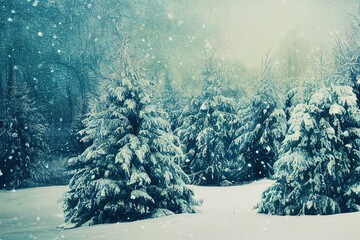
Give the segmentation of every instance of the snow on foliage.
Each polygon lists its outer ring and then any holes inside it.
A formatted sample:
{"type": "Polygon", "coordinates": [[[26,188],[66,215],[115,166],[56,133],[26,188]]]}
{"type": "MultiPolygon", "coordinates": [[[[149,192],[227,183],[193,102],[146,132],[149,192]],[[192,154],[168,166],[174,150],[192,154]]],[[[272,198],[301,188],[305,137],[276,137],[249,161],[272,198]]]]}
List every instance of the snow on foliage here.
{"type": "Polygon", "coordinates": [[[262,213],[281,215],[324,214],[332,214],[359,210],[360,197],[358,189],[360,179],[359,168],[359,147],[360,113],[357,107],[356,97],[351,87],[335,86],[329,89],[322,89],[314,93],[308,104],[300,104],[296,106],[289,121],[289,129],[281,148],[281,156],[274,166],[276,183],[262,194],[262,198],[258,211],[262,213]]]}
{"type": "Polygon", "coordinates": [[[39,112],[34,101],[30,96],[27,84],[19,81],[15,83],[6,103],[7,110],[1,120],[2,127],[0,137],[1,146],[0,149],[0,163],[1,169],[0,174],[0,189],[12,189],[26,186],[26,181],[30,179],[40,182],[45,181],[48,175],[46,169],[47,162],[48,147],[46,140],[47,129],[45,125],[43,116],[39,112]]]}
{"type": "Polygon", "coordinates": [[[239,164],[239,169],[233,173],[238,181],[243,181],[252,180],[272,175],[272,166],[278,154],[278,149],[286,131],[287,126],[286,121],[286,116],[283,110],[276,107],[276,103],[267,101],[263,95],[259,94],[244,107],[240,109],[238,114],[239,116],[236,124],[238,127],[234,134],[234,140],[231,144],[230,151],[234,159],[236,159],[239,164]]]}
{"type": "Polygon", "coordinates": [[[137,74],[128,64],[128,60],[124,59],[122,65],[124,71],[120,79],[111,80],[103,85],[103,94],[92,106],[89,114],[85,121],[86,128],[81,132],[85,135],[83,140],[93,142],[81,155],[71,160],[71,165],[76,171],[69,184],[70,190],[64,195],[64,209],[66,221],[77,226],[81,226],[122,221],[130,221],[159,215],[159,209],[163,209],[166,214],[175,213],[193,213],[198,202],[193,197],[193,192],[184,185],[190,180],[177,164],[184,158],[178,138],[172,134],[170,124],[162,118],[150,103],[149,92],[147,80],[137,74]]]}
{"type": "Polygon", "coordinates": [[[184,170],[189,176],[193,184],[208,185],[220,185],[224,184],[229,185],[234,179],[230,178],[229,173],[236,168],[233,160],[228,153],[228,149],[232,139],[233,124],[236,116],[234,99],[224,96],[223,80],[219,74],[208,72],[204,74],[204,84],[203,91],[201,95],[191,100],[190,104],[184,109],[179,121],[179,126],[176,130],[176,134],[180,137],[181,141],[186,145],[186,159],[182,164],[184,170]]]}
{"type": "Polygon", "coordinates": [[[172,124],[172,128],[174,131],[178,125],[179,117],[181,113],[181,109],[185,106],[184,105],[183,95],[174,87],[173,78],[171,75],[171,73],[167,67],[166,69],[162,87],[161,92],[159,95],[160,101],[162,107],[166,113],[166,119],[172,124]]]}

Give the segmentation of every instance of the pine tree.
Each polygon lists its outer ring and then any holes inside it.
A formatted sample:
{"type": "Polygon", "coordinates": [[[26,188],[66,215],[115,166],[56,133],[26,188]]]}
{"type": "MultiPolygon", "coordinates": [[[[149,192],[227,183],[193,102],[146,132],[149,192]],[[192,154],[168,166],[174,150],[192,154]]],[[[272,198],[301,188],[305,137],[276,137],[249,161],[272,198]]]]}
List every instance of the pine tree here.
{"type": "Polygon", "coordinates": [[[274,87],[279,83],[276,83],[272,73],[272,60],[268,52],[262,64],[261,74],[259,79],[254,79],[256,88],[254,97],[240,101],[242,102],[238,111],[238,116],[234,124],[236,126],[232,142],[230,146],[229,152],[236,161],[239,168],[233,173],[235,178],[240,182],[249,181],[265,177],[270,177],[273,173],[273,165],[278,155],[278,150],[287,128],[286,115],[283,109],[278,103],[278,96],[279,90],[274,87]]]}
{"type": "Polygon", "coordinates": [[[174,87],[173,79],[171,74],[169,70],[167,68],[166,70],[164,79],[163,88],[161,94],[161,101],[162,109],[164,109],[167,114],[167,120],[171,123],[173,131],[177,126],[179,117],[181,114],[181,110],[183,107],[183,101],[181,98],[179,91],[177,91],[174,87]]]}
{"type": "Polygon", "coordinates": [[[208,67],[204,74],[204,88],[203,92],[199,97],[192,99],[191,103],[184,110],[180,118],[178,129],[175,130],[181,140],[186,146],[186,160],[183,164],[184,171],[190,176],[192,183],[200,185],[210,185],[231,184],[232,179],[229,176],[234,164],[228,153],[228,149],[232,139],[232,124],[236,116],[234,99],[223,95],[223,80],[213,68],[208,67]]]}
{"type": "Polygon", "coordinates": [[[157,113],[150,103],[149,90],[150,82],[137,74],[128,64],[129,60],[124,58],[122,62],[123,71],[118,79],[107,82],[103,88],[103,95],[95,101],[88,116],[85,120],[86,128],[81,132],[85,135],[82,141],[91,142],[90,146],[79,156],[70,160],[72,166],[76,171],[69,184],[70,190],[64,195],[64,204],[65,220],[78,226],[136,220],[148,217],[153,217],[175,213],[194,213],[197,202],[193,197],[193,191],[184,186],[188,180],[187,176],[181,169],[178,164],[184,158],[179,139],[172,134],[170,124],[157,113]]]}
{"type": "Polygon", "coordinates": [[[0,130],[0,140],[1,144],[0,153],[0,188],[8,189],[12,189],[26,186],[25,181],[31,179],[38,182],[46,180],[47,174],[46,172],[48,147],[46,143],[46,137],[47,129],[43,122],[43,118],[38,109],[35,102],[29,97],[29,90],[26,84],[21,82],[16,82],[10,92],[5,105],[6,110],[2,120],[2,127],[0,130]]]}
{"type": "Polygon", "coordinates": [[[298,104],[292,113],[289,122],[289,129],[281,149],[281,156],[275,164],[275,175],[276,183],[262,194],[262,199],[258,211],[262,213],[281,215],[324,214],[332,214],[359,210],[359,184],[360,180],[359,173],[360,113],[357,107],[356,95],[352,91],[352,87],[340,86],[335,86],[328,90],[324,89],[315,92],[307,104],[298,104]]]}
{"type": "Polygon", "coordinates": [[[271,176],[273,173],[273,165],[278,155],[278,150],[286,130],[286,116],[284,112],[281,108],[277,108],[277,105],[275,101],[269,98],[265,98],[264,95],[259,94],[244,107],[239,110],[239,116],[236,125],[240,127],[235,131],[235,136],[230,148],[232,156],[239,162],[239,169],[234,174],[239,181],[247,181],[271,176]]]}

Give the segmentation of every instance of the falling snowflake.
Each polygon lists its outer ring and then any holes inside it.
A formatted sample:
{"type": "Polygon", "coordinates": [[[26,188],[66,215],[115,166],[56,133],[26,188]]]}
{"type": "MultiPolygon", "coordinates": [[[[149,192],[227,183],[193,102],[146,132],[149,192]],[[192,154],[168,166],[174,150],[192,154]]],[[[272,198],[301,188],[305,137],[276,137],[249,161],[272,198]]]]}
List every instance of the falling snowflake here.
{"type": "Polygon", "coordinates": [[[39,3],[39,1],[37,0],[35,0],[32,6],[37,7],[39,3]]]}
{"type": "Polygon", "coordinates": [[[211,43],[207,41],[205,43],[205,48],[209,50],[213,49],[213,47],[211,43]]]}
{"type": "Polygon", "coordinates": [[[174,16],[172,13],[168,13],[167,17],[169,17],[167,18],[171,20],[175,17],[174,16]]]}

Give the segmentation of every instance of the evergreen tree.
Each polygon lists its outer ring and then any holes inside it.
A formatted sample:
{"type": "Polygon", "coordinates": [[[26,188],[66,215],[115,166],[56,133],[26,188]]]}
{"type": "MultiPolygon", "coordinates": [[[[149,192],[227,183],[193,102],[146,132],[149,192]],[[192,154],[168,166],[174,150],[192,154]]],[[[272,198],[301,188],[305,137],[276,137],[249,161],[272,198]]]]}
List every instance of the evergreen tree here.
{"type": "Polygon", "coordinates": [[[250,101],[246,101],[243,107],[241,107],[238,113],[238,117],[236,123],[237,128],[234,134],[234,139],[230,147],[230,152],[234,159],[236,159],[239,167],[237,171],[233,173],[235,178],[239,181],[247,181],[271,176],[273,173],[273,165],[278,155],[278,150],[285,134],[287,126],[285,113],[277,104],[271,95],[267,94],[266,91],[262,92],[261,91],[250,101]]]}
{"type": "Polygon", "coordinates": [[[205,76],[203,93],[199,97],[192,100],[188,107],[185,108],[180,118],[178,129],[175,130],[181,140],[186,146],[186,160],[183,164],[184,171],[190,176],[192,183],[200,185],[209,185],[231,184],[232,179],[229,176],[231,169],[234,165],[232,160],[228,154],[228,149],[232,139],[232,128],[234,120],[236,116],[234,99],[227,97],[223,95],[223,79],[209,66],[204,73],[205,76]]]}
{"type": "Polygon", "coordinates": [[[237,161],[238,168],[234,173],[234,178],[241,182],[272,176],[273,172],[273,165],[278,155],[278,149],[287,129],[286,116],[284,111],[277,101],[280,90],[274,87],[278,84],[272,73],[272,60],[268,52],[262,63],[261,74],[258,80],[254,79],[256,88],[254,97],[250,99],[241,102],[240,108],[238,112],[238,116],[234,124],[236,128],[230,148],[231,157],[237,161]]]}
{"type": "Polygon", "coordinates": [[[173,85],[173,79],[169,70],[167,69],[165,74],[162,92],[161,93],[161,103],[162,107],[165,111],[167,114],[167,120],[171,123],[173,131],[177,126],[179,117],[181,114],[181,110],[183,107],[183,101],[181,98],[179,91],[176,90],[173,85]]]}
{"type": "Polygon", "coordinates": [[[335,50],[335,62],[339,77],[336,78],[341,85],[346,84],[352,86],[354,92],[357,98],[358,102],[358,106],[360,106],[360,44],[359,40],[360,36],[360,18],[358,15],[352,22],[352,28],[350,32],[349,37],[346,41],[338,41],[335,50]]]}
{"type": "Polygon", "coordinates": [[[13,86],[5,104],[6,109],[2,121],[2,125],[0,131],[0,140],[1,144],[0,153],[0,189],[12,189],[26,186],[25,181],[29,179],[37,181],[45,181],[47,176],[46,169],[48,167],[47,159],[48,147],[46,143],[46,137],[47,129],[43,122],[43,118],[38,109],[35,103],[29,96],[29,90],[25,84],[17,81],[13,86]]]}
{"type": "Polygon", "coordinates": [[[123,70],[119,79],[111,80],[103,86],[103,95],[91,106],[91,111],[85,121],[86,128],[82,131],[85,136],[82,141],[91,142],[90,146],[78,157],[71,159],[71,165],[76,171],[69,184],[70,190],[64,195],[64,204],[65,220],[79,226],[125,221],[131,221],[148,217],[153,217],[175,213],[194,213],[196,202],[193,197],[193,192],[184,185],[189,180],[178,164],[184,158],[179,139],[172,134],[170,124],[157,113],[150,103],[149,90],[150,82],[138,75],[129,67],[128,60],[124,59],[121,64],[123,70]]]}
{"type": "Polygon", "coordinates": [[[324,214],[333,214],[343,212],[358,211],[360,202],[359,195],[360,172],[359,161],[360,113],[357,107],[356,95],[352,92],[352,88],[344,86],[334,86],[329,90],[323,89],[313,94],[308,104],[298,104],[291,115],[289,122],[289,129],[281,149],[281,157],[275,164],[275,175],[276,183],[262,194],[262,199],[258,211],[262,213],[281,215],[324,214]]]}

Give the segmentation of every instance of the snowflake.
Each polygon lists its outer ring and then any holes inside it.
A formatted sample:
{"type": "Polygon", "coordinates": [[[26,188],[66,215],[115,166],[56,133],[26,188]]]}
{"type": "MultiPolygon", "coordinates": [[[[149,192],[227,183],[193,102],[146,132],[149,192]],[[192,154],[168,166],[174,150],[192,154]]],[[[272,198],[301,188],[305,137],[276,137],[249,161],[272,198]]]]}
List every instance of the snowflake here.
{"type": "Polygon", "coordinates": [[[37,0],[35,0],[32,6],[37,7],[39,3],[39,1],[37,0]]]}
{"type": "Polygon", "coordinates": [[[168,16],[168,19],[172,20],[174,17],[173,13],[168,13],[167,18],[168,16]]]}

